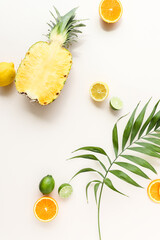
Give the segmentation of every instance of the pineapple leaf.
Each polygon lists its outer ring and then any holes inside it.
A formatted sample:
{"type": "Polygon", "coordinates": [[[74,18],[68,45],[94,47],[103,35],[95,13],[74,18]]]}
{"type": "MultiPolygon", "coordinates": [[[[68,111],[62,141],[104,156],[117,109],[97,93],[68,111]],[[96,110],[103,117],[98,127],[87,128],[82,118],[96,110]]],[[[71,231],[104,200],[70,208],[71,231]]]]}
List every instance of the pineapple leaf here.
{"type": "Polygon", "coordinates": [[[71,19],[72,22],[75,16],[75,13],[77,9],[78,8],[75,8],[73,9],[63,16],[62,19],[61,23],[59,27],[60,34],[61,32],[62,34],[67,27],[67,25],[70,19],[71,19]]]}
{"type": "MultiPolygon", "coordinates": [[[[53,18],[54,18],[57,24],[58,20],[57,19],[51,11],[49,11],[53,18]]],[[[54,22],[54,24],[55,24],[55,23],[54,22]]]]}
{"type": "Polygon", "coordinates": [[[135,182],[132,178],[127,175],[127,174],[120,170],[110,170],[110,173],[114,174],[113,175],[126,182],[137,187],[143,188],[139,185],[139,184],[135,182]]]}
{"type": "Polygon", "coordinates": [[[75,41],[75,37],[76,38],[79,36],[75,33],[83,33],[76,28],[85,27],[86,25],[81,23],[77,23],[82,21],[84,20],[75,20],[75,15],[77,8],[75,8],[70,11],[63,16],[61,16],[58,10],[54,7],[57,17],[55,17],[53,13],[50,10],[50,12],[53,17],[55,22],[52,21],[48,24],[51,29],[49,35],[49,40],[52,40],[58,36],[56,35],[61,35],[62,39],[61,39],[63,47],[64,46],[69,46],[69,44],[75,41]]]}
{"type": "Polygon", "coordinates": [[[123,162],[115,162],[115,164],[125,169],[126,169],[131,172],[144,178],[149,179],[149,178],[141,169],[134,165],[129,163],[123,162]]]}
{"type": "Polygon", "coordinates": [[[145,160],[139,157],[134,156],[130,155],[122,155],[120,156],[132,162],[134,162],[134,163],[143,167],[150,170],[156,174],[157,174],[157,173],[153,166],[145,160]]]}
{"type": "Polygon", "coordinates": [[[136,136],[142,124],[145,114],[147,107],[151,99],[150,99],[144,107],[138,116],[134,123],[132,130],[130,143],[132,143],[136,136]]]}
{"type": "Polygon", "coordinates": [[[61,16],[59,12],[55,6],[53,6],[56,13],[59,21],[61,20],[61,16]]]}
{"type": "Polygon", "coordinates": [[[105,178],[104,180],[104,184],[112,190],[118,193],[128,197],[128,196],[119,191],[113,186],[112,182],[109,178],[105,178]]]}

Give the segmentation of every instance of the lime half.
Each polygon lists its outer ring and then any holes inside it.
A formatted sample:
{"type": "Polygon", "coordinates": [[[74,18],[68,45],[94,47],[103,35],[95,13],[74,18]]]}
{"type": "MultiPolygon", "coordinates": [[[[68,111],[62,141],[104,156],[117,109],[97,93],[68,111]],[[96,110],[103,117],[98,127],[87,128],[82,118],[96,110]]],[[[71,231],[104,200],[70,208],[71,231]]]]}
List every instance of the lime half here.
{"type": "Polygon", "coordinates": [[[58,193],[61,198],[66,198],[70,197],[71,193],[72,195],[73,190],[72,186],[70,184],[66,183],[65,183],[61,185],[58,190],[58,193]]]}
{"type": "Polygon", "coordinates": [[[123,105],[123,103],[121,99],[117,97],[112,97],[110,101],[110,105],[112,109],[117,110],[118,110],[122,109],[123,105]]]}

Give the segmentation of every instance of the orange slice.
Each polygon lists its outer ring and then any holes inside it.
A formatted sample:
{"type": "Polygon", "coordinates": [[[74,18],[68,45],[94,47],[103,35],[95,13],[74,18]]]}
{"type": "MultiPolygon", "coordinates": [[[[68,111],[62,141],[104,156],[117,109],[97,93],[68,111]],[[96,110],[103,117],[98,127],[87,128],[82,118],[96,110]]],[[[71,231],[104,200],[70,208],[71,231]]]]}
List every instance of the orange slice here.
{"type": "Polygon", "coordinates": [[[103,20],[108,23],[114,23],[118,21],[121,17],[123,12],[123,8],[121,2],[118,0],[102,0],[99,6],[99,12],[100,16],[102,19],[103,20]]]}
{"type": "Polygon", "coordinates": [[[147,190],[149,198],[153,201],[157,203],[160,203],[160,179],[155,179],[157,180],[152,181],[149,185],[147,190]]]}
{"type": "Polygon", "coordinates": [[[49,197],[43,197],[36,201],[36,202],[34,206],[34,213],[36,218],[40,221],[45,222],[49,222],[51,221],[57,216],[58,212],[58,205],[57,203],[53,198],[49,197]]]}

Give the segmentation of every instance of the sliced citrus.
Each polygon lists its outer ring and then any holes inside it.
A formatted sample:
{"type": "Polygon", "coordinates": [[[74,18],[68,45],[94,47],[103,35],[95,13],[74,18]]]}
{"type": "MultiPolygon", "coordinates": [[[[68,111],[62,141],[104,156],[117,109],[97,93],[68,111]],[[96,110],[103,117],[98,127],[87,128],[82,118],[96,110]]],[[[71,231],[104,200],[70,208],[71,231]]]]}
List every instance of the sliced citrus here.
{"type": "Polygon", "coordinates": [[[58,193],[61,198],[66,198],[70,197],[73,191],[73,189],[71,185],[67,183],[65,183],[61,185],[58,190],[58,193]]]}
{"type": "Polygon", "coordinates": [[[117,97],[112,97],[110,101],[110,105],[113,110],[121,110],[123,106],[123,103],[121,99],[117,97]]]}
{"type": "Polygon", "coordinates": [[[153,201],[157,203],[160,203],[160,179],[155,179],[157,180],[152,181],[149,185],[147,190],[149,198],[153,201]]]}
{"type": "Polygon", "coordinates": [[[107,84],[102,82],[97,82],[93,83],[90,89],[90,95],[93,100],[100,102],[104,100],[108,97],[109,92],[109,88],[107,84]]]}
{"type": "Polygon", "coordinates": [[[114,23],[118,21],[121,17],[123,12],[123,8],[121,2],[118,0],[102,0],[99,6],[99,12],[100,16],[102,19],[103,20],[108,23],[114,23]]]}
{"type": "Polygon", "coordinates": [[[49,222],[51,221],[57,216],[58,212],[58,205],[57,203],[53,198],[49,197],[43,197],[36,201],[36,202],[34,206],[34,213],[36,218],[40,221],[45,222],[49,222]]]}

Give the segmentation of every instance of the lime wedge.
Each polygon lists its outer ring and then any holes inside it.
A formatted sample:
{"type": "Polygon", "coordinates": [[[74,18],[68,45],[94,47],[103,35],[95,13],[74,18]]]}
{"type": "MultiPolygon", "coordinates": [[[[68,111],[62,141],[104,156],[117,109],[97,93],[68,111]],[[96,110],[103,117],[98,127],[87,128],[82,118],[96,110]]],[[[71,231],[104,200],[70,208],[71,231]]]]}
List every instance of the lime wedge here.
{"type": "Polygon", "coordinates": [[[110,105],[113,110],[118,110],[122,109],[123,105],[123,103],[121,99],[117,97],[112,97],[112,99],[110,101],[110,105]]]}
{"type": "Polygon", "coordinates": [[[72,186],[70,184],[66,183],[65,183],[61,185],[58,190],[58,193],[61,198],[66,198],[70,197],[71,193],[72,195],[73,190],[72,186]]]}

